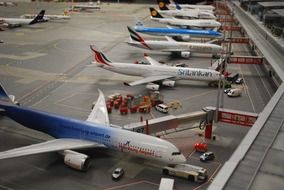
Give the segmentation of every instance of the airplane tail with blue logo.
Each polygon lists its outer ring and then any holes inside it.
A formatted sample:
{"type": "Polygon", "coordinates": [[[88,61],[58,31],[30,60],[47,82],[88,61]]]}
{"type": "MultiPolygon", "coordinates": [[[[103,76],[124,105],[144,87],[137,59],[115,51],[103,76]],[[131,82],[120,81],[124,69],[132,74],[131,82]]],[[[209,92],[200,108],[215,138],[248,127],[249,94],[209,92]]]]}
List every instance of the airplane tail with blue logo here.
{"type": "Polygon", "coordinates": [[[43,22],[43,19],[45,14],[45,10],[41,10],[37,16],[28,24],[30,25],[35,24],[39,22],[43,22]]]}

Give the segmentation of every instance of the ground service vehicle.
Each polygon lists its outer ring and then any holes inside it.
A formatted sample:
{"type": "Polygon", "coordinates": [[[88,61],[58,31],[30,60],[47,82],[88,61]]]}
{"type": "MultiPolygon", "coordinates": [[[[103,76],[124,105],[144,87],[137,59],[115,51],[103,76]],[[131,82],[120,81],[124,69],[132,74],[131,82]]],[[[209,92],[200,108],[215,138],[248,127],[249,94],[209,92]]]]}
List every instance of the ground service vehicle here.
{"type": "Polygon", "coordinates": [[[185,178],[191,181],[196,182],[205,182],[207,179],[208,178],[207,171],[206,169],[201,167],[188,164],[178,164],[176,165],[171,165],[167,166],[162,169],[162,173],[165,175],[170,175],[185,178]]]}
{"type": "Polygon", "coordinates": [[[167,106],[163,104],[159,104],[155,106],[156,110],[157,110],[163,113],[168,113],[168,106],[167,106]]]}
{"type": "Polygon", "coordinates": [[[242,89],[236,88],[234,89],[232,89],[226,94],[230,97],[236,97],[241,96],[242,92],[242,89]]]}
{"type": "Polygon", "coordinates": [[[205,163],[205,161],[214,160],[215,158],[215,156],[213,152],[207,152],[203,153],[200,157],[200,161],[204,161],[205,163]]]}
{"type": "Polygon", "coordinates": [[[174,180],[169,178],[161,178],[160,184],[159,186],[159,190],[173,190],[174,186],[174,180]]]}
{"type": "Polygon", "coordinates": [[[123,168],[117,168],[113,171],[112,175],[112,179],[117,180],[123,176],[124,175],[124,171],[123,168]]]}

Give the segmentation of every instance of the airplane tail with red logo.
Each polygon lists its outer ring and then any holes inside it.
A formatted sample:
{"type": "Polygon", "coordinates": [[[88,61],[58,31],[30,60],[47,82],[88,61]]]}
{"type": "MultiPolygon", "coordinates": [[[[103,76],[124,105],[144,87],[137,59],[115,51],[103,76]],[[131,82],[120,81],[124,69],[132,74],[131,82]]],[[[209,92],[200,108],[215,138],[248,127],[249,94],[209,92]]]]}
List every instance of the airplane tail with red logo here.
{"type": "Polygon", "coordinates": [[[147,49],[151,49],[147,44],[143,37],[141,36],[130,27],[128,25],[127,27],[130,34],[130,42],[127,42],[131,45],[137,45],[139,44],[139,46],[144,48],[147,49]],[[138,41],[139,43],[137,43],[138,41]]]}
{"type": "Polygon", "coordinates": [[[93,52],[94,58],[97,64],[100,65],[112,66],[111,63],[112,63],[102,52],[98,51],[95,47],[91,45],[90,48],[93,52]]]}

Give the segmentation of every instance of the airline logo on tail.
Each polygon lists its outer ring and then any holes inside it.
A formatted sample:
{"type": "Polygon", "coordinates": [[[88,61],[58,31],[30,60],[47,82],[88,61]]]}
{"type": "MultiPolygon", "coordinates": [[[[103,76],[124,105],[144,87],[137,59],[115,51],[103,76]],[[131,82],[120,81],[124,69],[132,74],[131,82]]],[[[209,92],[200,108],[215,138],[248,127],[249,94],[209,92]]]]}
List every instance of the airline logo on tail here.
{"type": "Polygon", "coordinates": [[[144,39],[137,33],[128,26],[127,27],[130,34],[131,39],[135,41],[139,42],[145,47],[148,49],[151,49],[146,43],[144,39]]]}
{"type": "Polygon", "coordinates": [[[152,17],[157,18],[165,18],[163,17],[162,16],[162,15],[158,13],[159,12],[155,9],[151,7],[150,8],[150,13],[152,17]]]}
{"type": "Polygon", "coordinates": [[[158,5],[161,11],[162,10],[169,10],[164,1],[165,0],[157,0],[158,5]]]}
{"type": "Polygon", "coordinates": [[[39,14],[28,24],[30,25],[35,24],[41,21],[43,21],[44,16],[45,12],[45,10],[41,10],[39,14]]]}
{"type": "Polygon", "coordinates": [[[95,50],[93,46],[90,46],[90,48],[93,52],[94,54],[94,58],[98,64],[99,63],[104,64],[108,66],[113,66],[110,64],[111,62],[103,53],[96,50],[96,48],[95,50]]]}

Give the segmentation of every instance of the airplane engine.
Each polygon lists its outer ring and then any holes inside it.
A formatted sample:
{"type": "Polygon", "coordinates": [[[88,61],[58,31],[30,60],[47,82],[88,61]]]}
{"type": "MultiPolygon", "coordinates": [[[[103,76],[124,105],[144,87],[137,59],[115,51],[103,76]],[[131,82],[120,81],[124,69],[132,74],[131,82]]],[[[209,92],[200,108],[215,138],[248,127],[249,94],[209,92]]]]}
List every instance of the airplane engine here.
{"type": "Polygon", "coordinates": [[[190,41],[191,37],[190,39],[190,36],[181,36],[182,41],[190,41]]]}
{"type": "Polygon", "coordinates": [[[91,162],[90,157],[84,154],[79,153],[72,151],[68,152],[70,153],[65,154],[64,159],[64,163],[68,166],[74,169],[82,171],[87,171],[90,166],[91,166],[91,162]]]}
{"type": "Polygon", "coordinates": [[[168,80],[164,80],[163,82],[162,80],[162,85],[170,87],[174,87],[175,83],[175,81],[168,80]]]}
{"type": "Polygon", "coordinates": [[[191,39],[189,35],[185,36],[174,36],[173,39],[177,41],[190,41],[190,39],[191,39]]]}
{"type": "Polygon", "coordinates": [[[189,58],[191,54],[189,51],[184,51],[180,53],[180,56],[183,58],[189,58]]]}
{"type": "Polygon", "coordinates": [[[151,83],[146,85],[146,89],[153,90],[155,90],[153,91],[159,90],[159,86],[160,85],[151,83]]]}

